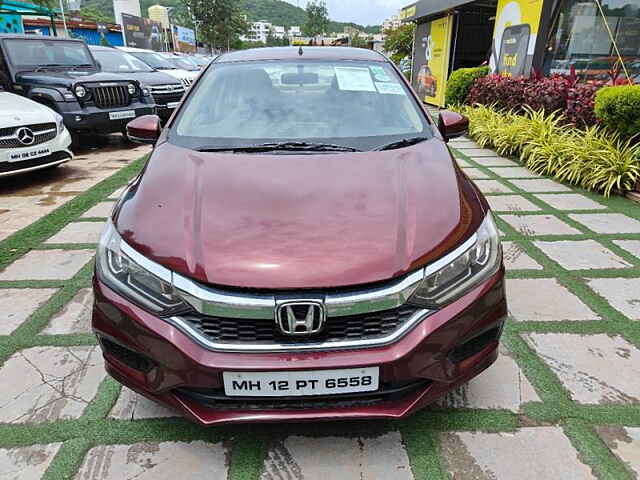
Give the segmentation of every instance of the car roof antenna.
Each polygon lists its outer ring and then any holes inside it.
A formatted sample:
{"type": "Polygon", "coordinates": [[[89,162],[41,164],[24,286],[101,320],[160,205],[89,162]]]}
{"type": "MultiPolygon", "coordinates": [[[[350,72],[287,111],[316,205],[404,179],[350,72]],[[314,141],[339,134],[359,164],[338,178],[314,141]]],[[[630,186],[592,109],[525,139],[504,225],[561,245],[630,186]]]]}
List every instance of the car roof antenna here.
{"type": "Polygon", "coordinates": [[[303,51],[302,45],[301,47],[300,45],[298,52],[299,55],[302,56],[304,52],[303,51]]]}

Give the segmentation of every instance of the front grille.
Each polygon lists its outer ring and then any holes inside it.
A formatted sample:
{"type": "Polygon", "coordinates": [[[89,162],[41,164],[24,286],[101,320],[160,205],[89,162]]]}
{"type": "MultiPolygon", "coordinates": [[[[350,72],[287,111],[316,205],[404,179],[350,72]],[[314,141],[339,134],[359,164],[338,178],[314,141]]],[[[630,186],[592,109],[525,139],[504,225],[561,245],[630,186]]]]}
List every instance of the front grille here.
{"type": "Polygon", "coordinates": [[[270,397],[227,397],[222,389],[209,389],[182,387],[174,391],[177,395],[217,410],[286,410],[336,408],[352,408],[372,405],[401,399],[410,394],[428,387],[432,382],[428,380],[420,380],[391,384],[393,383],[382,384],[377,391],[337,395],[319,396],[283,397],[276,398],[270,397]]]}
{"type": "Polygon", "coordinates": [[[98,108],[111,108],[128,106],[131,102],[130,94],[129,94],[127,85],[116,85],[118,86],[96,87],[90,88],[94,103],[98,108]]]}
{"type": "Polygon", "coordinates": [[[57,125],[54,123],[41,123],[39,124],[25,125],[21,126],[5,128],[0,129],[0,148],[23,148],[35,146],[44,143],[53,139],[57,136],[57,125]],[[28,128],[35,134],[34,138],[34,142],[28,145],[24,145],[17,137],[17,131],[24,127],[28,128]]]}
{"type": "Polygon", "coordinates": [[[287,344],[298,345],[308,343],[331,342],[354,340],[364,340],[384,337],[394,332],[409,320],[420,308],[409,305],[404,305],[395,309],[348,316],[336,316],[327,318],[325,328],[317,334],[307,337],[291,337],[281,334],[277,328],[275,320],[263,319],[244,319],[206,316],[198,313],[185,315],[180,317],[211,341],[216,343],[279,344],[287,344]]]}
{"type": "Polygon", "coordinates": [[[168,103],[179,102],[181,101],[184,93],[184,90],[174,93],[152,93],[155,101],[158,106],[166,106],[168,103]]]}
{"type": "Polygon", "coordinates": [[[48,156],[21,161],[7,162],[0,162],[0,173],[4,173],[36,167],[45,165],[59,161],[71,157],[65,152],[56,152],[48,156]]]}

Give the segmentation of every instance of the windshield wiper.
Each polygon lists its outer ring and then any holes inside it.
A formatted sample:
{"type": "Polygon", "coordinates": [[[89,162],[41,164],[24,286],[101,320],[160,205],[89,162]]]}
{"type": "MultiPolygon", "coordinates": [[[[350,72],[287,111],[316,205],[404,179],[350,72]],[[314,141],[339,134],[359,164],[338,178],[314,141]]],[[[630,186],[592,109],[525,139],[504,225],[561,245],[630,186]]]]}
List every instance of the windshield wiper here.
{"type": "Polygon", "coordinates": [[[298,142],[285,142],[281,143],[268,143],[256,145],[240,146],[229,146],[223,147],[213,146],[205,146],[196,148],[197,151],[206,152],[249,152],[290,151],[317,152],[358,152],[358,149],[352,147],[340,145],[316,143],[298,142]]]}
{"type": "Polygon", "coordinates": [[[409,138],[405,138],[398,141],[393,142],[374,149],[376,151],[380,151],[391,150],[411,146],[430,139],[427,137],[411,137],[409,138]]]}
{"type": "Polygon", "coordinates": [[[72,70],[83,69],[92,68],[95,66],[92,64],[78,64],[80,65],[75,65],[68,67],[72,70]]]}
{"type": "Polygon", "coordinates": [[[37,67],[34,71],[34,72],[38,72],[47,68],[58,68],[66,66],[62,64],[45,64],[37,67]]]}

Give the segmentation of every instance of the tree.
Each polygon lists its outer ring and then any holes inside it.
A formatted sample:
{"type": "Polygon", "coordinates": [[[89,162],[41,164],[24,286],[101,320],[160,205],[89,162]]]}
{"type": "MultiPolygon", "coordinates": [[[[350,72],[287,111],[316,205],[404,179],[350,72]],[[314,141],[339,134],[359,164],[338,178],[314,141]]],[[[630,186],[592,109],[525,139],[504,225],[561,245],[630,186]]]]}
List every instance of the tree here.
{"type": "Polygon", "coordinates": [[[199,35],[200,39],[204,39],[214,48],[221,48],[228,49],[237,44],[240,36],[248,31],[248,26],[244,12],[240,7],[238,0],[183,0],[187,8],[193,17],[200,22],[199,35]]]}
{"type": "Polygon", "coordinates": [[[384,45],[384,49],[395,63],[399,63],[404,58],[411,56],[413,48],[413,44],[415,31],[415,24],[411,23],[407,23],[396,29],[390,29],[385,31],[386,37],[387,35],[384,45]]]}
{"type": "Polygon", "coordinates": [[[80,16],[84,19],[94,21],[97,23],[109,23],[114,22],[112,18],[105,14],[97,8],[93,6],[82,6],[79,11],[80,16]]]}
{"type": "Polygon", "coordinates": [[[324,0],[310,0],[307,5],[306,10],[307,16],[307,20],[302,27],[302,31],[305,36],[314,37],[324,34],[328,30],[329,22],[328,10],[324,0]]]}
{"type": "Polygon", "coordinates": [[[351,39],[351,45],[352,47],[361,48],[368,48],[368,40],[366,36],[362,36],[360,33],[356,33],[351,39]]]}

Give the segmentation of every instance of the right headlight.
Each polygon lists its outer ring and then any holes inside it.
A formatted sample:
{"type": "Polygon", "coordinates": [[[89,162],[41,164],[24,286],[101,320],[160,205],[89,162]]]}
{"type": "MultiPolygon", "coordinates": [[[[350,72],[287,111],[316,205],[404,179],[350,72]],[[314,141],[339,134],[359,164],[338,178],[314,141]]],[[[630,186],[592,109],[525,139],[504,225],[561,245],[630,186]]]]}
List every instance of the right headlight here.
{"type": "Polygon", "coordinates": [[[83,98],[85,97],[87,93],[86,88],[81,85],[77,85],[74,90],[75,94],[78,98],[83,98]]]}
{"type": "Polygon", "coordinates": [[[132,248],[122,240],[111,220],[109,220],[99,241],[96,258],[96,272],[100,280],[117,292],[143,308],[160,316],[170,315],[188,308],[175,290],[172,283],[172,272],[164,267],[146,258],[132,248]]]}
{"type": "Polygon", "coordinates": [[[462,246],[425,268],[425,277],[410,298],[410,302],[424,307],[439,308],[457,299],[491,276],[499,269],[502,259],[502,253],[499,234],[491,212],[488,212],[477,232],[468,240],[462,246]]]}

